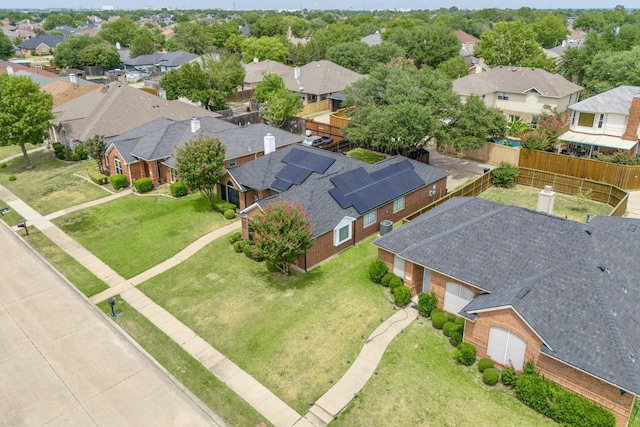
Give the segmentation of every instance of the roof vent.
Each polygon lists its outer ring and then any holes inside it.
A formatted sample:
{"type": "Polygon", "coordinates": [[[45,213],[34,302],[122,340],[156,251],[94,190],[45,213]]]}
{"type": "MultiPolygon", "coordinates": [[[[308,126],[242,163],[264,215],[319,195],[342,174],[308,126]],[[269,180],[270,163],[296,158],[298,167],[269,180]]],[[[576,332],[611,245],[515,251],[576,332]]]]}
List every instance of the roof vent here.
{"type": "Polygon", "coordinates": [[[610,274],[611,272],[607,267],[603,265],[599,265],[598,268],[603,272],[609,273],[610,274]]]}
{"type": "Polygon", "coordinates": [[[627,294],[628,292],[628,290],[626,286],[623,286],[623,293],[627,294]]]}
{"type": "Polygon", "coordinates": [[[617,313],[615,309],[613,309],[612,308],[611,313],[615,318],[617,315],[617,313]]]}
{"type": "Polygon", "coordinates": [[[520,300],[523,298],[530,292],[531,288],[529,287],[523,287],[516,296],[516,299],[520,300]]]}
{"type": "Polygon", "coordinates": [[[629,225],[628,229],[626,229],[630,232],[635,232],[637,228],[637,225],[629,225]]]}
{"type": "Polygon", "coordinates": [[[592,231],[588,229],[585,229],[585,232],[589,235],[593,234],[592,233],[592,231]]]}
{"type": "Polygon", "coordinates": [[[630,358],[633,363],[635,363],[636,360],[634,354],[630,354],[630,358]]]}

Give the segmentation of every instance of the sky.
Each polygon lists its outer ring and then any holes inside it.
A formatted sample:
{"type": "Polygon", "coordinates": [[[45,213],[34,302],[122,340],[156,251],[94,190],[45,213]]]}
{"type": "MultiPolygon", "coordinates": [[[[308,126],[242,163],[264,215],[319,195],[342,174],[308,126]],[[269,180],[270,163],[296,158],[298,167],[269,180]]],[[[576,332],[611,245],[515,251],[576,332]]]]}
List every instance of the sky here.
{"type": "Polygon", "coordinates": [[[581,0],[514,0],[510,1],[500,0],[400,0],[391,1],[387,0],[351,0],[347,2],[339,0],[228,0],[116,0],[106,0],[102,2],[94,0],[24,0],[18,3],[20,8],[68,8],[101,9],[105,5],[110,5],[117,9],[141,9],[149,7],[158,9],[164,7],[182,9],[224,9],[233,10],[282,9],[317,9],[321,10],[334,9],[370,10],[379,9],[412,9],[410,10],[449,8],[455,6],[461,9],[507,8],[516,9],[523,7],[528,7],[538,9],[567,9],[590,8],[609,9],[621,4],[627,9],[633,9],[640,8],[640,0],[601,0],[597,2],[581,0]]]}

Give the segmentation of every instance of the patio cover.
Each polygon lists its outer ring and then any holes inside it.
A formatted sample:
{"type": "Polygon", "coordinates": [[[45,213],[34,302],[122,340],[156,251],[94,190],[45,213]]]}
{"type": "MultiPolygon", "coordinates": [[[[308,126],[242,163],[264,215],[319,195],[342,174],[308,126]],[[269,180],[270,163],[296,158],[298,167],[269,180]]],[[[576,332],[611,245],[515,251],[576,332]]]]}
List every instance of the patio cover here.
{"type": "Polygon", "coordinates": [[[620,150],[631,150],[637,143],[637,141],[624,140],[620,137],[617,137],[605,135],[598,135],[578,133],[571,131],[567,131],[558,138],[561,140],[576,143],[609,148],[620,150]]]}

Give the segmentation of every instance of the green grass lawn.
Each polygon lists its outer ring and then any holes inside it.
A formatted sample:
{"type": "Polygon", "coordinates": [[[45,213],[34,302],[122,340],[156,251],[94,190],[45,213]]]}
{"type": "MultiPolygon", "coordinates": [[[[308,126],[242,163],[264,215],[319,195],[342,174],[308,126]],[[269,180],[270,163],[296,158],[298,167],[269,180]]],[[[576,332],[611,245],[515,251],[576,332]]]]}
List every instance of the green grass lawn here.
{"type": "Polygon", "coordinates": [[[347,156],[372,164],[377,163],[385,158],[385,155],[374,151],[361,148],[356,148],[347,152],[347,156]]]}
{"type": "MultiPolygon", "coordinates": [[[[117,296],[117,307],[123,313],[115,318],[116,322],[165,368],[205,404],[230,426],[253,426],[264,420],[254,409],[216,377],[201,364],[138,312],[117,296]]],[[[110,307],[105,301],[97,305],[106,313],[111,313],[110,307]]]]}
{"type": "Polygon", "coordinates": [[[145,196],[129,195],[104,204],[74,212],[55,219],[54,223],[125,278],[130,278],[173,256],[201,236],[228,223],[221,214],[212,211],[207,201],[198,193],[177,199],[161,196],[145,196]]]}
{"type": "Polygon", "coordinates": [[[476,366],[465,367],[456,363],[452,357],[452,348],[441,332],[432,328],[430,321],[421,318],[396,337],[387,350],[378,368],[378,375],[374,375],[359,394],[331,426],[393,426],[397,427],[434,426],[552,426],[557,424],[525,406],[509,394],[502,385],[490,387],[483,384],[476,366]]]}
{"type": "Polygon", "coordinates": [[[367,241],[345,252],[306,274],[289,278],[267,272],[264,263],[258,263],[234,252],[226,237],[217,240],[185,262],[139,286],[142,291],[188,326],[214,347],[254,377],[296,410],[303,414],[308,410],[310,401],[315,401],[330,388],[330,379],[338,380],[348,369],[347,358],[353,359],[358,355],[366,337],[385,319],[393,313],[392,306],[384,297],[380,287],[372,284],[368,278],[368,263],[376,257],[376,249],[367,241]]]}
{"type": "MultiPolygon", "coordinates": [[[[607,216],[613,208],[606,204],[588,200],[580,206],[575,197],[556,192],[553,214],[560,217],[566,217],[574,221],[585,222],[587,213],[590,213],[592,217],[596,215],[607,216]]],[[[541,190],[533,187],[519,186],[507,189],[495,187],[491,187],[479,195],[480,198],[504,204],[508,204],[527,208],[535,210],[537,206],[538,195],[541,190]]]]}
{"type": "Polygon", "coordinates": [[[61,249],[40,231],[36,230],[31,227],[29,232],[29,236],[25,238],[29,244],[33,247],[72,283],[85,295],[89,297],[98,293],[108,288],[106,284],[65,252],[61,249]]]}
{"type": "Polygon", "coordinates": [[[26,171],[23,167],[23,159],[19,158],[9,162],[5,168],[0,168],[0,183],[40,213],[44,215],[89,201],[98,199],[109,195],[109,193],[95,185],[79,177],[73,176],[74,172],[82,171],[94,166],[94,162],[90,161],[70,162],[63,162],[55,158],[52,151],[38,151],[30,154],[31,162],[34,168],[26,171]],[[9,181],[10,175],[15,175],[17,180],[9,181]]]}
{"type": "MultiPolygon", "coordinates": [[[[17,145],[11,145],[7,146],[0,146],[0,161],[13,155],[18,154],[22,152],[21,147],[17,145]]],[[[43,145],[38,145],[26,144],[27,151],[31,150],[35,148],[41,147],[43,145]]],[[[19,159],[22,160],[22,158],[19,159]]]]}

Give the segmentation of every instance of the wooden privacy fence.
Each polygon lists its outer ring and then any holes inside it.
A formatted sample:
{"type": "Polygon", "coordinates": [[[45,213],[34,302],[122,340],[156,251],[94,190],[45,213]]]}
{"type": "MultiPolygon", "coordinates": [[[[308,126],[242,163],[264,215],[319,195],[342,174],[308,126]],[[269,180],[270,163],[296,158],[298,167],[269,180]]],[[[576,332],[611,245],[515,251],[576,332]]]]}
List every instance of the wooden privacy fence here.
{"type": "MultiPolygon", "coordinates": [[[[540,188],[544,188],[545,185],[551,185],[556,192],[573,195],[582,189],[592,189],[591,200],[609,204],[613,208],[608,216],[623,216],[626,211],[628,199],[628,193],[613,185],[585,179],[525,168],[521,168],[516,184],[540,188]]],[[[424,213],[440,205],[453,197],[476,197],[493,185],[493,176],[491,170],[470,183],[452,192],[448,193],[443,197],[404,218],[403,223],[409,222],[424,213]]]]}
{"type": "Polygon", "coordinates": [[[582,178],[595,181],[604,182],[626,190],[635,190],[640,189],[640,166],[633,166],[623,165],[583,158],[534,150],[520,149],[519,166],[525,168],[582,178]]]}
{"type": "Polygon", "coordinates": [[[330,109],[330,99],[325,100],[311,103],[304,105],[303,110],[297,116],[305,116],[313,114],[330,109]]]}
{"type": "MultiPolygon", "coordinates": [[[[512,147],[496,144],[492,142],[486,142],[484,146],[481,148],[470,150],[466,150],[461,153],[463,158],[490,164],[497,165],[504,161],[513,164],[518,164],[519,160],[519,148],[512,147]]],[[[456,154],[452,149],[450,154],[456,154]]]]}
{"type": "Polygon", "coordinates": [[[246,89],[248,90],[244,90],[238,91],[233,94],[225,99],[225,102],[229,103],[230,102],[239,102],[246,101],[250,100],[253,96],[255,89],[246,89]]]}
{"type": "Polygon", "coordinates": [[[334,112],[329,115],[330,124],[337,127],[341,128],[346,127],[349,123],[351,118],[347,118],[345,113],[346,111],[345,109],[341,109],[334,112]]]}
{"type": "Polygon", "coordinates": [[[339,127],[324,123],[316,122],[312,120],[305,120],[305,129],[311,131],[312,135],[325,136],[329,136],[333,137],[334,141],[340,141],[344,139],[341,128],[339,127]]]}

